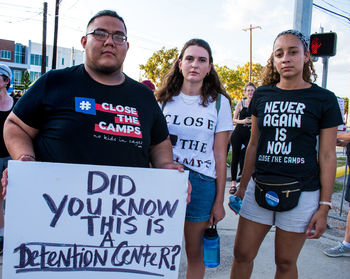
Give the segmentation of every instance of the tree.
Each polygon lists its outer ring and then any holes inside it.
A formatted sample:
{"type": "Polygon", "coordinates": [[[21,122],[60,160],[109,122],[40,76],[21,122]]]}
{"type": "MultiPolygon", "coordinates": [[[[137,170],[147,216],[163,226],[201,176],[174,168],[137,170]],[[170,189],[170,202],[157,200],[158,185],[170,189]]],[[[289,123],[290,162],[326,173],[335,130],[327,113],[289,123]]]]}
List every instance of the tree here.
{"type": "MultiPolygon", "coordinates": [[[[233,104],[237,100],[241,100],[243,97],[243,86],[249,82],[249,63],[247,63],[242,67],[238,65],[236,70],[230,69],[226,66],[221,66],[215,65],[216,70],[224,87],[233,100],[233,104]]],[[[252,81],[256,86],[260,85],[261,81],[261,77],[263,70],[262,65],[258,63],[252,65],[252,81]]]]}
{"type": "MultiPolygon", "coordinates": [[[[262,73],[263,71],[263,66],[260,64],[258,63],[254,64],[253,62],[252,67],[252,77],[251,82],[252,82],[257,86],[259,86],[261,82],[262,73]]],[[[243,83],[246,84],[249,82],[249,72],[250,64],[248,61],[243,67],[239,66],[237,68],[237,72],[238,70],[242,78],[243,83]]],[[[243,89],[242,87],[242,91],[243,93],[243,89]]]]}
{"type": "Polygon", "coordinates": [[[25,92],[29,87],[31,83],[30,76],[29,72],[27,70],[23,73],[21,81],[21,84],[16,86],[16,89],[23,90],[25,92]]]}
{"type": "Polygon", "coordinates": [[[221,66],[215,65],[215,70],[216,70],[225,89],[232,99],[241,99],[242,97],[242,90],[241,90],[244,85],[240,73],[236,70],[231,69],[226,66],[221,66]]]}
{"type": "Polygon", "coordinates": [[[349,98],[347,97],[343,97],[344,101],[344,107],[345,121],[345,125],[347,124],[349,111],[349,98]]]}
{"type": "Polygon", "coordinates": [[[146,64],[140,64],[139,66],[141,71],[143,71],[141,75],[144,78],[152,81],[158,87],[161,83],[164,76],[170,69],[173,63],[176,59],[178,55],[178,49],[174,48],[166,50],[164,46],[162,49],[157,51],[147,60],[146,64]]]}

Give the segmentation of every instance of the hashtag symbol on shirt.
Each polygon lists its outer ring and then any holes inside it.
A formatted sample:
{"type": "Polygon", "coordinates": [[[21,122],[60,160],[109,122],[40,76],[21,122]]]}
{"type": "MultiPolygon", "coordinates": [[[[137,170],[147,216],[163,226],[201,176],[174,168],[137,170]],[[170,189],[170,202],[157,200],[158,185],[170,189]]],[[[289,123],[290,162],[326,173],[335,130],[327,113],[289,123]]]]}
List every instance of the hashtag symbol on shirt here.
{"type": "Polygon", "coordinates": [[[81,110],[88,110],[92,107],[91,106],[90,102],[86,101],[81,101],[79,106],[81,110]]]}

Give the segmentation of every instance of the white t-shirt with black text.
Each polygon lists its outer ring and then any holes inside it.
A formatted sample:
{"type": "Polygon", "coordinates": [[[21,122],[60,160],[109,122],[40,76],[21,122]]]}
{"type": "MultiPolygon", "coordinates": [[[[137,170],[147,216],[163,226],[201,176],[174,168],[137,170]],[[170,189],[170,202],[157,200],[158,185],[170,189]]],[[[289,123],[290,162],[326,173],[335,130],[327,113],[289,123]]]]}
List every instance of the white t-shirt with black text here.
{"type": "Polygon", "coordinates": [[[177,96],[174,96],[172,101],[166,103],[163,109],[163,113],[166,119],[173,147],[173,161],[182,164],[192,170],[210,177],[216,178],[215,163],[213,148],[215,133],[233,130],[232,116],[231,109],[228,99],[222,95],[219,112],[216,107],[216,101],[208,103],[206,107],[200,104],[201,100],[200,96],[189,96],[181,93],[177,96]]]}

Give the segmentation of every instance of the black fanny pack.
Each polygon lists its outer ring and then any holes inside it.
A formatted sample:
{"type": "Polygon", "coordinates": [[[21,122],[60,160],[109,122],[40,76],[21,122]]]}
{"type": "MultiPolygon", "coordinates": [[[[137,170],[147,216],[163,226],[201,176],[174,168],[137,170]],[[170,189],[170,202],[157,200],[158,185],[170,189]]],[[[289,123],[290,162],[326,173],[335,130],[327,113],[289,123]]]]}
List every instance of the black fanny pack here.
{"type": "Polygon", "coordinates": [[[299,198],[302,191],[302,186],[300,181],[291,178],[278,176],[267,176],[256,174],[254,175],[255,187],[255,196],[256,202],[262,207],[274,211],[287,211],[297,206],[298,204],[299,198]]]}

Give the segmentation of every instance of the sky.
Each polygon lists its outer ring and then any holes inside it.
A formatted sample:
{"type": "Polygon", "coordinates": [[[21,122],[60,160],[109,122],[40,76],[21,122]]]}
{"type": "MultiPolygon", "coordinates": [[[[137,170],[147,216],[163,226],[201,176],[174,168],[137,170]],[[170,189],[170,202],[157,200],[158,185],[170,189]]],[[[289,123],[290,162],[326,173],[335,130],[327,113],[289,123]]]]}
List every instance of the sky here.
{"type": "MultiPolygon", "coordinates": [[[[273,41],[278,33],[284,30],[293,28],[295,0],[146,0],[61,0],[59,14],[58,45],[83,50],[80,43],[80,38],[85,34],[87,21],[99,10],[110,9],[117,11],[124,19],[128,30],[128,39],[130,46],[124,66],[124,73],[137,80],[142,76],[138,64],[145,64],[150,56],[156,51],[164,47],[168,49],[176,47],[180,50],[186,41],[193,38],[200,38],[205,40],[211,45],[215,64],[235,69],[238,65],[242,66],[249,61],[249,32],[241,30],[251,25],[262,27],[253,30],[253,47],[252,56],[253,63],[259,63],[264,66],[272,50],[273,41]]],[[[333,31],[337,33],[337,54],[329,59],[328,77],[327,88],[340,97],[350,97],[350,20],[325,12],[314,6],[312,16],[311,33],[319,32],[321,26],[325,32],[333,31]]],[[[40,43],[42,39],[42,20],[43,0],[0,0],[0,38],[10,40],[27,45],[29,40],[40,43]]],[[[314,0],[313,3],[350,18],[350,0],[314,0]]],[[[55,6],[55,0],[47,0],[48,8],[47,43],[52,45],[53,41],[55,6]]],[[[317,83],[322,85],[322,58],[315,65],[318,76],[317,83]]]]}

